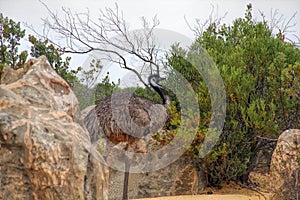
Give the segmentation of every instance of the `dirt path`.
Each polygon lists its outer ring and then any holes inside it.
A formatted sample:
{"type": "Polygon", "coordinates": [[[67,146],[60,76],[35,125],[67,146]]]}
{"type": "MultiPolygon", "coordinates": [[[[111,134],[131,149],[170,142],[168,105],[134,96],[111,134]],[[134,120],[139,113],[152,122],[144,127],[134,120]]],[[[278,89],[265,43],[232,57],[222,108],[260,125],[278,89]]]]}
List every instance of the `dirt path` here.
{"type": "Polygon", "coordinates": [[[176,196],[170,197],[172,196],[164,197],[153,198],[149,198],[139,199],[142,200],[269,200],[271,195],[270,193],[260,191],[260,194],[256,191],[251,189],[237,184],[231,183],[232,184],[224,185],[223,184],[222,189],[219,190],[210,188],[205,191],[210,193],[212,194],[204,195],[196,195],[176,196]]]}
{"type": "Polygon", "coordinates": [[[166,197],[152,198],[142,199],[145,200],[263,200],[264,198],[258,195],[237,195],[197,195],[193,196],[182,196],[166,197]]]}

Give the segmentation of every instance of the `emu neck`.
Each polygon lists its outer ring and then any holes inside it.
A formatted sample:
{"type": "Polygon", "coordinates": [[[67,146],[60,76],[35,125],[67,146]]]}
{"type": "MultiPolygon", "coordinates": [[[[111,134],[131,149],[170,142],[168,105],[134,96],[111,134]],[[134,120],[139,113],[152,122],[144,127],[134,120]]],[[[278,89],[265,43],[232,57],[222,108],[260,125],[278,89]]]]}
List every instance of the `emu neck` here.
{"type": "Polygon", "coordinates": [[[150,83],[151,87],[159,94],[163,102],[163,104],[166,108],[167,107],[170,105],[170,98],[166,90],[161,87],[157,85],[154,85],[150,83]]]}

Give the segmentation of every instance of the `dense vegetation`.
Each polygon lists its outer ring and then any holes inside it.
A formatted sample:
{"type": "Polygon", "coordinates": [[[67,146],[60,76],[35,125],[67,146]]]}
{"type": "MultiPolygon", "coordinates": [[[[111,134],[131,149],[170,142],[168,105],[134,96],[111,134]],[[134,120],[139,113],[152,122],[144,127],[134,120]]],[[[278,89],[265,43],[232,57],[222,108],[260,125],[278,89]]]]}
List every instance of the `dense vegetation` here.
{"type": "Polygon", "coordinates": [[[27,60],[29,54],[33,57],[38,57],[42,55],[47,56],[49,62],[55,71],[63,78],[69,83],[73,83],[76,79],[77,70],[70,70],[69,67],[70,57],[63,58],[63,53],[52,44],[49,44],[48,40],[42,40],[38,39],[32,35],[28,35],[28,41],[32,44],[30,53],[26,50],[19,52],[20,43],[25,36],[25,30],[21,28],[20,22],[17,23],[7,17],[4,17],[2,13],[0,13],[0,41],[1,45],[0,54],[0,79],[1,77],[1,71],[5,64],[15,69],[23,68],[27,60]]]}
{"type": "MultiPolygon", "coordinates": [[[[187,153],[195,160],[196,166],[205,170],[208,182],[212,185],[218,185],[224,181],[237,180],[242,176],[246,182],[248,176],[244,176],[250,170],[258,151],[262,148],[263,141],[268,141],[268,138],[277,138],[280,133],[289,128],[299,128],[300,104],[299,97],[300,79],[300,50],[291,44],[284,41],[281,34],[273,35],[266,21],[255,21],[252,17],[251,5],[248,5],[245,16],[237,19],[230,25],[219,25],[213,22],[195,40],[192,46],[187,50],[181,49],[174,45],[172,49],[172,54],[168,56],[168,63],[189,81],[196,93],[200,111],[199,128],[197,135],[192,145],[187,153]],[[205,158],[199,158],[199,151],[211,118],[211,104],[209,92],[203,78],[188,60],[204,48],[216,64],[223,79],[227,94],[226,121],[222,134],[216,146],[205,158]]],[[[0,14],[0,40],[1,44],[0,55],[0,69],[6,64],[15,69],[22,68],[28,56],[28,51],[18,52],[20,41],[25,35],[25,31],[20,28],[20,23],[16,23],[0,14]]],[[[30,55],[36,57],[42,55],[46,55],[55,70],[71,84],[79,81],[76,77],[77,71],[69,70],[69,58],[62,59],[63,53],[47,41],[38,40],[33,36],[28,37],[32,45],[30,55]]],[[[101,99],[110,94],[115,90],[121,90],[118,83],[111,83],[108,76],[92,90],[97,100],[101,99]]],[[[176,128],[180,117],[180,106],[175,99],[172,105],[170,125],[176,128]]],[[[159,97],[154,94],[149,88],[129,88],[139,95],[158,101],[159,97]]],[[[84,108],[87,100],[85,96],[77,96],[84,108]]],[[[86,91],[90,89],[81,84],[78,90],[86,91]]],[[[171,137],[155,138],[164,142],[171,137]]]]}
{"type": "MultiPolygon", "coordinates": [[[[300,104],[299,97],[300,79],[300,50],[289,43],[283,41],[281,35],[273,36],[266,20],[258,22],[252,19],[251,5],[248,5],[244,18],[238,18],[230,25],[217,26],[214,22],[198,37],[188,52],[181,54],[176,53],[169,58],[171,65],[187,78],[199,95],[199,106],[201,111],[200,130],[208,126],[210,105],[209,96],[205,84],[200,76],[195,76],[195,69],[186,60],[200,50],[204,48],[213,59],[220,72],[226,88],[227,98],[227,110],[225,127],[218,143],[205,159],[198,159],[198,164],[207,172],[209,184],[217,185],[224,181],[237,180],[240,176],[247,182],[247,173],[251,168],[257,153],[262,146],[263,142],[267,142],[269,138],[277,138],[282,131],[291,128],[299,128],[300,104]]],[[[197,158],[197,150],[201,143],[195,142],[191,149],[191,154],[197,158]]],[[[199,137],[201,142],[201,130],[199,137]]]]}

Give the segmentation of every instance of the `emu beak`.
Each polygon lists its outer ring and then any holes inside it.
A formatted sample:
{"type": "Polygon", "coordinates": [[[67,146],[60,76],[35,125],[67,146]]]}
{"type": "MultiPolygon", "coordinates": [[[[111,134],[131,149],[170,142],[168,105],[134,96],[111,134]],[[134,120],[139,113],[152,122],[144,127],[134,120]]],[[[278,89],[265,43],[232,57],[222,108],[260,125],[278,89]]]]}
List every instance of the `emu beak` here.
{"type": "Polygon", "coordinates": [[[160,77],[158,81],[161,81],[167,79],[164,77],[160,77]]]}

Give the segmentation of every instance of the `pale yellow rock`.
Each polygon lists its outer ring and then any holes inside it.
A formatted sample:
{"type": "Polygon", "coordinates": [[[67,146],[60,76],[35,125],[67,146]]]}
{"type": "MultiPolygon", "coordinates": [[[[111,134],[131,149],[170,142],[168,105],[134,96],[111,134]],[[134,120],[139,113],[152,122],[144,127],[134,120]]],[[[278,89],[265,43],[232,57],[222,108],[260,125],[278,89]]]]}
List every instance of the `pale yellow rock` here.
{"type": "Polygon", "coordinates": [[[300,130],[296,129],[291,129],[285,131],[279,136],[276,147],[273,153],[271,161],[270,172],[270,187],[275,194],[274,199],[283,200],[295,200],[300,197],[300,130]]]}
{"type": "Polygon", "coordinates": [[[90,142],[89,134],[83,124],[79,109],[78,102],[73,92],[69,86],[50,66],[45,55],[37,59],[32,59],[24,69],[16,71],[10,69],[6,69],[0,85],[0,195],[0,199],[7,200],[23,199],[38,200],[56,199],[57,200],[81,200],[108,199],[108,170],[105,166],[102,156],[94,149],[90,142]]]}

